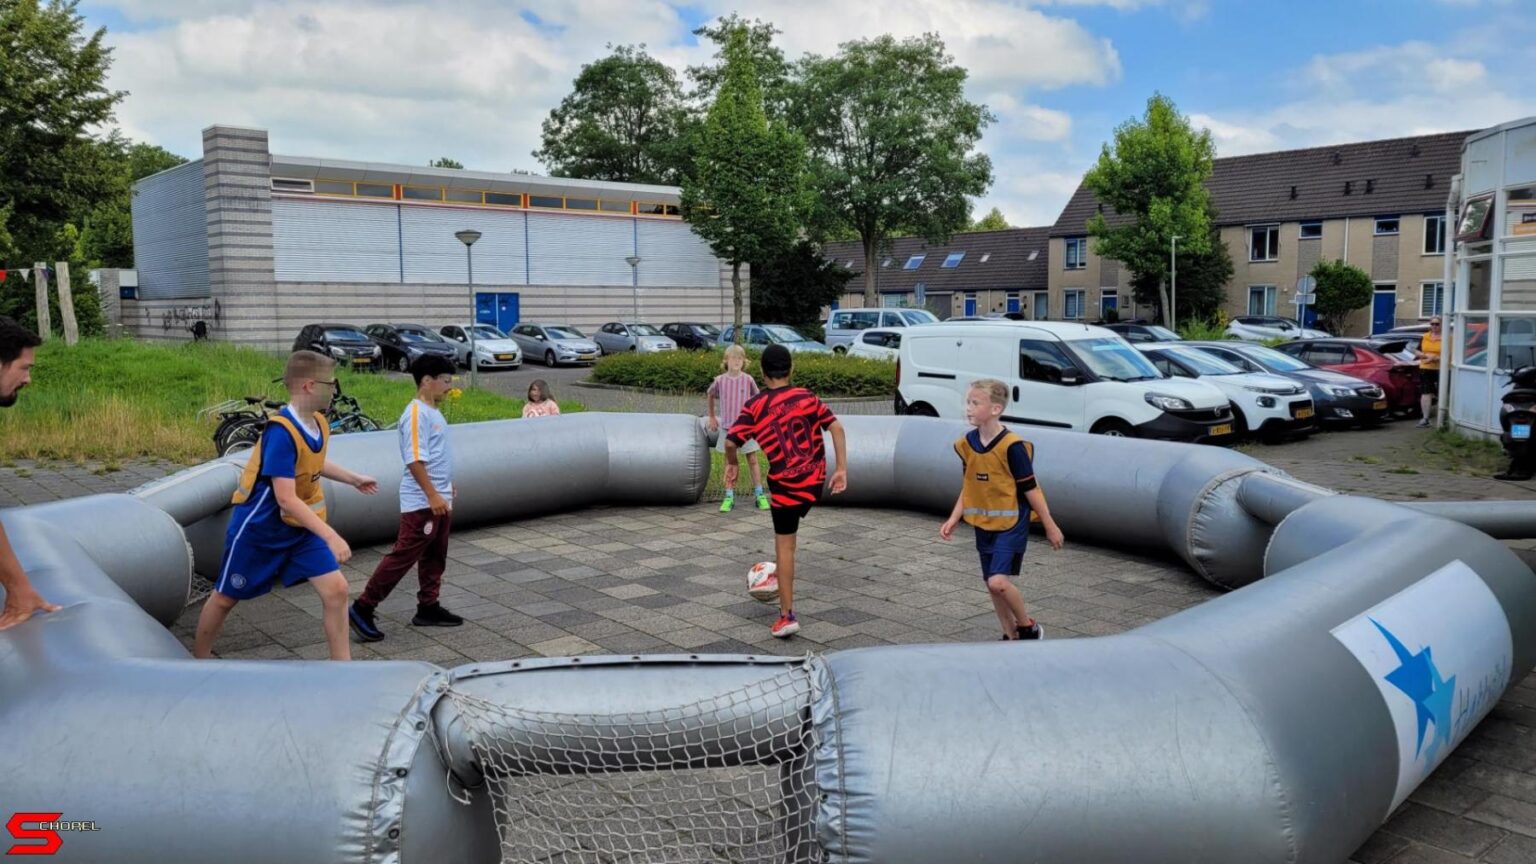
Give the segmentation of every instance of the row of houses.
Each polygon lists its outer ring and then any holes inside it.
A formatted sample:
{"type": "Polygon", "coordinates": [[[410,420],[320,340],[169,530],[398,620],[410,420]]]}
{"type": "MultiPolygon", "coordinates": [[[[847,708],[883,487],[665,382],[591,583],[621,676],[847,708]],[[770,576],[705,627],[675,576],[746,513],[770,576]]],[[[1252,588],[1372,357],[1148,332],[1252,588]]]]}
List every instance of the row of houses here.
{"type": "MultiPolygon", "coordinates": [[[[1297,284],[1321,260],[1344,260],[1369,273],[1376,287],[1373,302],[1347,321],[1350,333],[1364,334],[1426,319],[1446,305],[1447,202],[1452,178],[1460,171],[1462,145],[1470,133],[1457,132],[1217,159],[1207,185],[1216,212],[1220,236],[1235,263],[1223,310],[1229,315],[1297,315],[1297,284]]],[[[877,260],[876,284],[882,306],[924,306],[942,318],[1015,311],[1030,319],[1085,320],[1152,318],[1153,309],[1135,304],[1128,270],[1095,254],[1085,226],[1099,212],[1114,226],[1126,218],[1104,208],[1084,185],[1079,187],[1052,226],[956,234],[948,244],[929,244],[919,238],[897,239],[877,260]]],[[[864,305],[863,251],[857,242],[828,244],[824,254],[856,272],[841,305],[864,305]]]]}

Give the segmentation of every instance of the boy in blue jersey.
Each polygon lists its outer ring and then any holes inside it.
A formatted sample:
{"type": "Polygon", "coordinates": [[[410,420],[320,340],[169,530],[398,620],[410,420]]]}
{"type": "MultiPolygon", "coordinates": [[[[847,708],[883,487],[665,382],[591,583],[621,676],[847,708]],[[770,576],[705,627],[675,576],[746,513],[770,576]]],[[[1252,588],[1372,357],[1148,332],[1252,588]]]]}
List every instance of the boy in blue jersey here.
{"type": "Polygon", "coordinates": [[[347,616],[348,585],[338,566],[352,557],[349,545],[327,524],[322,477],[350,485],[370,496],[378,491],[377,481],[326,461],[329,429],[322,411],[333,399],[337,386],[333,359],[311,351],[296,351],[288,360],[283,380],[291,396],[290,404],[267,421],[258,447],[253,450],[232,502],[235,506],[227,529],[224,555],[214,588],[203,608],[196,629],[194,657],[210,658],[214,641],[238,601],[262,596],[280,582],[287,588],[308,580],[320,595],[323,606],[323,627],[332,660],[351,660],[347,616]]]}

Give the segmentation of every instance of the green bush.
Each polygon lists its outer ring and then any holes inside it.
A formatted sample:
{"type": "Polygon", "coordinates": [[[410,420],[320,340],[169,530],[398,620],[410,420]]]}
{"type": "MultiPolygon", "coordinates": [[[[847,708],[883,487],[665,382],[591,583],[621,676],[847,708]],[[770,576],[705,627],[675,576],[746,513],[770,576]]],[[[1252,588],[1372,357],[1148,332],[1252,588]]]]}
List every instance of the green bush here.
{"type": "Polygon", "coordinates": [[[1202,320],[1196,320],[1178,327],[1178,332],[1182,339],[1193,341],[1219,341],[1229,338],[1225,330],[1225,325],[1217,322],[1202,320]]]}
{"type": "MultiPolygon", "coordinates": [[[[700,352],[676,351],[650,354],[626,353],[604,357],[595,366],[592,376],[593,382],[668,392],[703,394],[722,369],[723,351],[713,350],[700,352]]],[[[795,355],[792,382],[824,397],[889,396],[895,391],[895,367],[893,363],[854,357],[800,353],[795,355]]],[[[757,352],[749,351],[750,362],[748,369],[761,386],[763,382],[757,352]]]]}

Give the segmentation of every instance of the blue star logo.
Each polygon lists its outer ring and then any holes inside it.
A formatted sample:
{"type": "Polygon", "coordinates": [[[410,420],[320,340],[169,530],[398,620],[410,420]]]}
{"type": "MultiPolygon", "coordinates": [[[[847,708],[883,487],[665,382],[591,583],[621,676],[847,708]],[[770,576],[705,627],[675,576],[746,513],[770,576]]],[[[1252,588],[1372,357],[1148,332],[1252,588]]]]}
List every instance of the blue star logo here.
{"type": "Polygon", "coordinates": [[[1441,745],[1450,745],[1452,730],[1452,705],[1455,689],[1456,675],[1443,681],[1432,657],[1431,649],[1428,645],[1416,653],[1411,653],[1395,635],[1380,623],[1370,619],[1391,646],[1399,662],[1398,667],[1386,675],[1385,679],[1414,702],[1417,721],[1416,757],[1425,750],[1425,733],[1427,724],[1433,720],[1435,728],[1434,736],[1428,743],[1428,760],[1432,764],[1441,745]]]}

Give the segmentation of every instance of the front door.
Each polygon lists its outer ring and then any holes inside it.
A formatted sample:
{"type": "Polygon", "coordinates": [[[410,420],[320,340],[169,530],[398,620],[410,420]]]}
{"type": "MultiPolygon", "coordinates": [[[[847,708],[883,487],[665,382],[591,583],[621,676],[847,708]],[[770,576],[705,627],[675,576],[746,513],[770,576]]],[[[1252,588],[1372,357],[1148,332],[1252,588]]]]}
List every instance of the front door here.
{"type": "Polygon", "coordinates": [[[1394,287],[1382,287],[1378,286],[1373,296],[1371,334],[1377,334],[1390,330],[1396,326],[1396,292],[1394,287]]]}
{"type": "Polygon", "coordinates": [[[1116,293],[1109,291],[1104,291],[1101,296],[1101,320],[1109,320],[1112,316],[1112,312],[1117,314],[1118,304],[1118,297],[1116,293]]]}
{"type": "Polygon", "coordinates": [[[1020,310],[1020,296],[1016,293],[1010,293],[1006,295],[1006,311],[1009,313],[1018,313],[1020,310]]]}
{"type": "Polygon", "coordinates": [[[966,293],[964,300],[964,316],[969,317],[975,317],[977,309],[977,296],[973,293],[966,293]]]}

